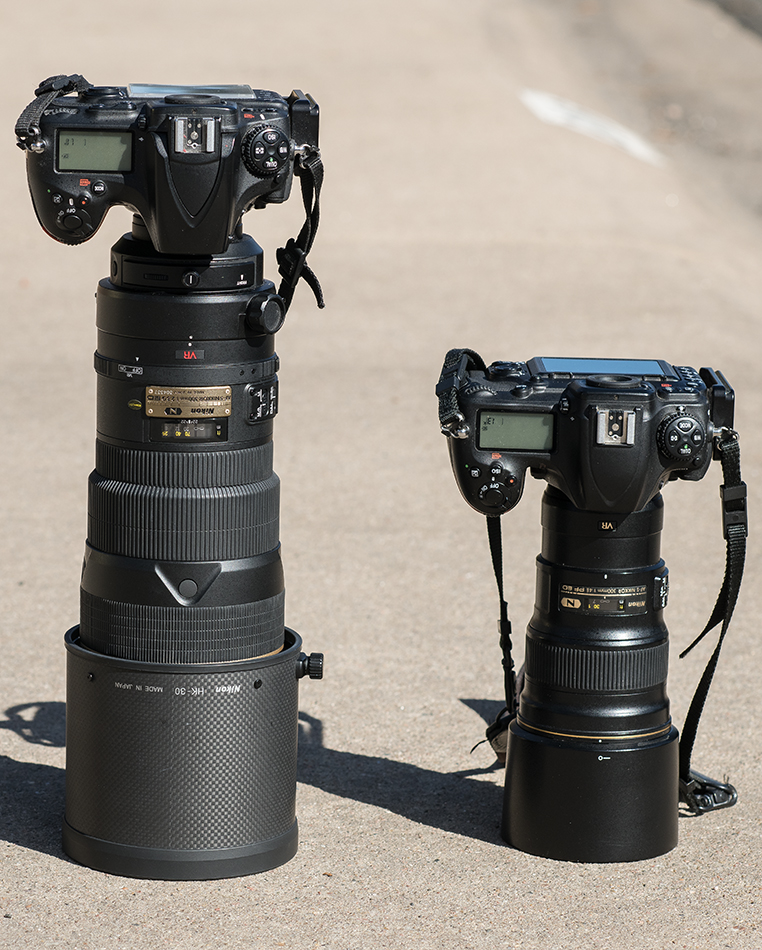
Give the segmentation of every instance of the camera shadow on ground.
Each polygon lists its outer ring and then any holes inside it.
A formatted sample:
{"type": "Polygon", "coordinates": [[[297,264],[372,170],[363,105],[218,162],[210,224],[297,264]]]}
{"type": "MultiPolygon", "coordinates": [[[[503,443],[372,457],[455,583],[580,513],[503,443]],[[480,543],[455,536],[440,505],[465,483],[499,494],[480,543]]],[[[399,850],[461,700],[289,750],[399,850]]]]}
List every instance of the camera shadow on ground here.
{"type": "MultiPolygon", "coordinates": [[[[68,860],[61,847],[61,825],[65,788],[65,773],[62,768],[39,763],[18,761],[7,756],[0,756],[0,839],[33,850],[68,860]]],[[[40,702],[13,706],[6,710],[0,728],[12,731],[28,743],[61,749],[65,744],[65,704],[61,702],[40,702]]]]}

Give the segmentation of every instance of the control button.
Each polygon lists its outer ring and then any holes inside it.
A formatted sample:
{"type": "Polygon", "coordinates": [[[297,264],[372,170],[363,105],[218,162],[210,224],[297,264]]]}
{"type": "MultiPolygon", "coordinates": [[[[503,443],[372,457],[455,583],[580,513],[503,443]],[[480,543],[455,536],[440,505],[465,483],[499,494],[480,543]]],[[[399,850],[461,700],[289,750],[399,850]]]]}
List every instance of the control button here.
{"type": "Polygon", "coordinates": [[[484,487],[480,493],[480,500],[488,507],[498,508],[503,506],[505,501],[505,497],[499,485],[493,484],[484,487]]]}
{"type": "Polygon", "coordinates": [[[505,379],[513,377],[522,377],[524,370],[524,365],[518,362],[494,361],[488,369],[488,374],[490,379],[505,379]]]}
{"type": "Polygon", "coordinates": [[[267,177],[275,174],[288,163],[290,152],[290,141],[288,137],[282,130],[269,127],[251,129],[246,135],[242,144],[242,156],[244,164],[250,173],[259,177],[267,177]]]}
{"type": "Polygon", "coordinates": [[[702,426],[694,417],[687,415],[669,417],[662,425],[657,437],[661,450],[670,458],[682,460],[687,460],[695,457],[706,444],[706,435],[702,426]]]}
{"type": "Polygon", "coordinates": [[[106,191],[106,184],[102,181],[99,180],[92,183],[91,188],[93,194],[98,196],[103,195],[106,191]]]}
{"type": "Polygon", "coordinates": [[[526,398],[530,396],[532,392],[532,387],[527,385],[520,385],[513,388],[511,392],[515,397],[520,398],[526,398]]]}
{"type": "Polygon", "coordinates": [[[54,205],[61,205],[64,201],[64,197],[60,194],[56,193],[56,194],[51,195],[51,200],[54,205]]]}
{"type": "Polygon", "coordinates": [[[121,98],[121,89],[116,86],[92,86],[80,93],[81,98],[88,99],[121,98]]]}
{"type": "Polygon", "coordinates": [[[476,479],[481,477],[481,471],[478,467],[474,467],[470,469],[470,474],[472,478],[476,479]]]}
{"type": "Polygon", "coordinates": [[[185,579],[178,585],[178,590],[181,596],[188,598],[195,596],[198,591],[198,585],[191,579],[185,579]]]}
{"type": "Polygon", "coordinates": [[[73,231],[79,230],[84,223],[82,217],[72,211],[63,216],[61,223],[66,230],[73,231]]]}
{"type": "Polygon", "coordinates": [[[200,276],[198,272],[190,270],[185,272],[181,278],[183,285],[190,288],[198,286],[200,282],[200,276]]]}

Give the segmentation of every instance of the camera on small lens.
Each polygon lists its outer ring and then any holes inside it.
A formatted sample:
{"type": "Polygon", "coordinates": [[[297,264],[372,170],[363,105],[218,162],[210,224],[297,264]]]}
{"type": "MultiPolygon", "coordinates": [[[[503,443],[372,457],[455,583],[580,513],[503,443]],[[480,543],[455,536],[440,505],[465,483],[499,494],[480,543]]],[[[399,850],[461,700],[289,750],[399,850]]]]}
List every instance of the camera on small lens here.
{"type": "MultiPolygon", "coordinates": [[[[519,504],[527,473],[548,483],[542,499],[542,547],[537,563],[535,611],[527,629],[524,671],[516,697],[507,616],[502,617],[505,660],[508,739],[502,834],[506,841],[522,851],[558,859],[594,862],[637,860],[663,854],[677,844],[678,801],[681,794],[678,734],[672,723],[667,694],[668,634],[663,615],[668,596],[668,571],[659,551],[664,514],[661,490],[669,480],[701,480],[733,426],[734,392],[721,372],[672,365],[663,360],[552,358],[495,362],[488,366],[472,350],[453,350],[447,355],[437,389],[441,422],[458,488],[469,505],[488,517],[493,558],[502,600],[501,559],[495,548],[497,518],[519,504]]],[[[746,519],[740,492],[727,490],[726,524],[746,519]]],[[[713,785],[715,808],[735,802],[733,787],[713,785]]]]}

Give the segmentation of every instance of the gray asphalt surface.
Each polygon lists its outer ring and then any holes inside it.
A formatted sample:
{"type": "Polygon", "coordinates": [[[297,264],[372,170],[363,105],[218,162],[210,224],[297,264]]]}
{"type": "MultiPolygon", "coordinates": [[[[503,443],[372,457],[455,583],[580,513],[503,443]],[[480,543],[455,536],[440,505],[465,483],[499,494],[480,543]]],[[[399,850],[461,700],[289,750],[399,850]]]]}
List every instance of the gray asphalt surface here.
{"type": "MultiPolygon", "coordinates": [[[[225,0],[213,7],[191,0],[67,9],[46,1],[3,9],[1,199],[5,222],[0,268],[3,292],[1,616],[0,709],[0,946],[25,948],[385,948],[760,948],[762,845],[757,593],[761,553],[752,518],[760,503],[759,380],[762,280],[762,39],[703,0],[608,2],[604,0],[425,0],[352,3],[341,0],[264,7],[225,0]],[[167,883],[109,876],[74,864],[60,850],[64,773],[64,631],[75,623],[94,430],[94,288],[108,268],[109,246],[129,227],[130,213],[115,208],[93,241],[75,250],[49,241],[34,219],[12,127],[40,79],[61,72],[81,72],[95,84],[244,82],[285,93],[298,86],[321,104],[325,183],[322,225],[311,261],[324,287],[328,307],[318,312],[303,285],[279,338],[281,401],[275,436],[276,469],[282,480],[282,543],[287,582],[287,622],[326,657],[326,679],[302,684],[298,810],[302,842],[294,860],[268,874],[216,882],[167,883]],[[741,792],[737,807],[697,819],[681,818],[679,847],[661,858],[628,864],[578,865],[535,858],[506,848],[498,835],[503,778],[484,744],[470,755],[501,695],[496,599],[483,520],[459,498],[437,423],[434,389],[444,353],[453,346],[470,346],[490,361],[543,355],[644,357],[722,369],[734,386],[752,521],[746,579],[696,745],[694,763],[701,772],[731,779],[741,792]],[[519,99],[524,89],[556,94],[618,122],[647,140],[666,160],[652,165],[613,145],[540,121],[519,99]]],[[[669,691],[678,728],[711,650],[709,642],[677,661],[713,609],[725,563],[714,465],[703,482],[668,485],[663,550],[672,581],[667,619],[673,641],[669,691]]],[[[532,483],[516,511],[505,520],[508,590],[518,646],[532,607],[542,485],[532,483]]],[[[245,228],[263,245],[272,277],[275,247],[297,231],[302,209],[296,195],[287,205],[249,214],[245,228]]]]}

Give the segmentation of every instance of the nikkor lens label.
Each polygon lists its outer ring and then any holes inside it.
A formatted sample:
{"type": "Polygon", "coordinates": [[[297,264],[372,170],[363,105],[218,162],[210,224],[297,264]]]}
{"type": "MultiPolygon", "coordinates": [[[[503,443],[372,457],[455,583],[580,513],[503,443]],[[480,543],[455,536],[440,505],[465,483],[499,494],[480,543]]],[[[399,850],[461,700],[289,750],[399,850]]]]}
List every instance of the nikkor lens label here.
{"type": "Polygon", "coordinates": [[[198,418],[224,418],[231,415],[232,405],[232,389],[226,386],[214,387],[147,387],[145,396],[146,412],[149,416],[165,418],[169,417],[198,418]]]}
{"type": "Polygon", "coordinates": [[[566,585],[561,584],[559,603],[561,609],[585,615],[606,614],[634,615],[647,613],[648,609],[646,584],[627,587],[597,587],[566,585]]]}

